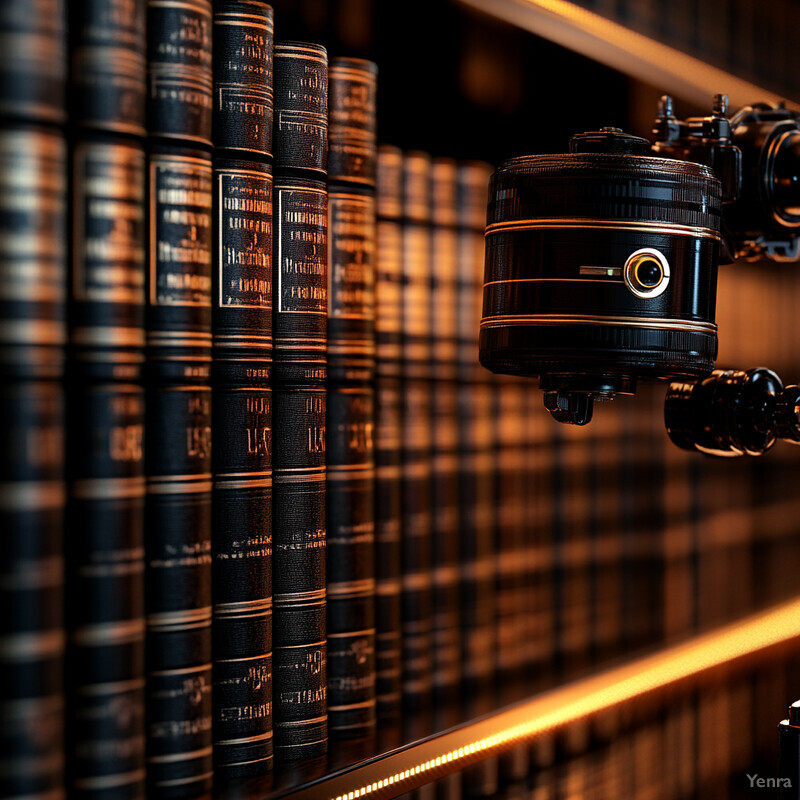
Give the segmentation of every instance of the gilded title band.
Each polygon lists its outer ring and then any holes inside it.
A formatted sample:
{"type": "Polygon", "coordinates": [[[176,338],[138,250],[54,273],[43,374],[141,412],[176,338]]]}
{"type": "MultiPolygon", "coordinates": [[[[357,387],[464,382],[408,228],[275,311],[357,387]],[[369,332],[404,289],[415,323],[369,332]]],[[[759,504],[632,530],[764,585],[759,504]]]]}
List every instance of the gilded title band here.
{"type": "Polygon", "coordinates": [[[272,177],[267,166],[259,170],[216,170],[218,217],[217,222],[220,232],[218,247],[219,290],[216,301],[218,307],[250,308],[272,311],[272,177]]]}
{"type": "Polygon", "coordinates": [[[188,306],[211,307],[211,255],[212,185],[211,162],[208,158],[167,154],[152,154],[150,160],[150,268],[149,301],[152,306],[188,306]]]}
{"type": "Polygon", "coordinates": [[[293,313],[326,315],[328,299],[327,288],[327,262],[325,257],[327,248],[327,191],[320,187],[285,187],[280,184],[277,188],[276,218],[279,226],[275,233],[277,250],[277,311],[279,315],[287,312],[293,313]]]}

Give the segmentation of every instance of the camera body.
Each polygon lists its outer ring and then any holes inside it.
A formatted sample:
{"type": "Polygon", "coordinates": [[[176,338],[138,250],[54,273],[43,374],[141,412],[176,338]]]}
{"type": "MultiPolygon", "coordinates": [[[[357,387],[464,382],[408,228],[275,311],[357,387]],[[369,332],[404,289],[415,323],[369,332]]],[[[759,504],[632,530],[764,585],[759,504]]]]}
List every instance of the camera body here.
{"type": "Polygon", "coordinates": [[[711,116],[680,121],[673,116],[671,99],[662,98],[654,128],[656,143],[609,128],[572,137],[568,154],[527,156],[505,161],[492,177],[487,218],[484,300],[480,337],[480,363],[494,372],[538,377],[547,409],[561,422],[585,424],[591,419],[593,401],[611,399],[616,393],[634,393],[638,380],[701,378],[713,369],[717,351],[715,309],[717,264],[739,258],[797,259],[800,228],[800,133],[796,114],[783,108],[749,107],[729,120],[723,96],[717,95],[711,116]]]}

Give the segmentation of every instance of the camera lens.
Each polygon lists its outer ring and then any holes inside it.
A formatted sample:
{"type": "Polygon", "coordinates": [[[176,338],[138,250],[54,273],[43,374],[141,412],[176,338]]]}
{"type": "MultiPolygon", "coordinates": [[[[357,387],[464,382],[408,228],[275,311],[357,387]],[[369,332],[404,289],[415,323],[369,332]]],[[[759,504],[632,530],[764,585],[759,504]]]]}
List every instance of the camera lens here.
{"type": "Polygon", "coordinates": [[[662,283],[664,274],[662,269],[659,264],[652,259],[646,259],[637,263],[634,272],[634,276],[639,285],[647,289],[656,287],[662,283]]]}
{"type": "Polygon", "coordinates": [[[784,225],[794,227],[800,225],[800,132],[795,129],[782,132],[768,152],[772,156],[774,165],[771,174],[772,204],[775,214],[784,225]]]}
{"type": "Polygon", "coordinates": [[[705,375],[713,369],[717,346],[714,318],[721,215],[720,183],[709,168],[699,164],[653,156],[647,141],[610,129],[574,137],[569,154],[529,156],[508,160],[492,176],[488,214],[483,315],[480,340],[480,362],[493,372],[539,377],[540,386],[546,393],[564,395],[563,402],[552,396],[544,400],[558,420],[582,423],[591,416],[591,398],[606,399],[617,393],[633,393],[638,380],[705,375]],[[566,396],[588,395],[588,412],[583,401],[566,396]]]}
{"type": "Polygon", "coordinates": [[[627,259],[623,272],[624,281],[629,290],[636,296],[642,298],[651,298],[659,296],[666,290],[670,274],[670,269],[666,257],[659,251],[652,248],[644,248],[635,252],[627,259]]]}
{"type": "Polygon", "coordinates": [[[786,108],[756,104],[741,110],[733,119],[731,144],[741,152],[742,176],[736,199],[725,207],[723,230],[728,258],[753,260],[764,257],[782,261],[797,261],[800,257],[800,123],[796,112],[786,108]]]}

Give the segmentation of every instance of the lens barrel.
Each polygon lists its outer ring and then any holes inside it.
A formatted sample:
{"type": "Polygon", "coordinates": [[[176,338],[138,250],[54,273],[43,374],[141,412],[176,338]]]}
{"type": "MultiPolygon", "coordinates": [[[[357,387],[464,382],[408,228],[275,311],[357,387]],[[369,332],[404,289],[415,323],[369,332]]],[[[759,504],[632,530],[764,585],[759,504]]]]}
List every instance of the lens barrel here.
{"type": "MultiPolygon", "coordinates": [[[[651,156],[648,142],[612,128],[573,137],[570,154],[517,157],[506,162],[492,176],[486,233],[486,267],[480,341],[480,362],[493,372],[538,377],[545,393],[584,394],[596,400],[634,391],[638,380],[704,375],[713,368],[718,346],[714,319],[721,212],[720,184],[711,170],[699,164],[651,156]]],[[[585,422],[570,413],[560,421],[585,422]]]]}
{"type": "Polygon", "coordinates": [[[735,257],[751,260],[767,256],[781,260],[797,260],[800,249],[796,241],[800,227],[800,132],[796,115],[786,109],[765,107],[753,109],[734,127],[732,143],[741,150],[743,167],[742,186],[737,201],[726,209],[723,232],[732,245],[735,257]]]}

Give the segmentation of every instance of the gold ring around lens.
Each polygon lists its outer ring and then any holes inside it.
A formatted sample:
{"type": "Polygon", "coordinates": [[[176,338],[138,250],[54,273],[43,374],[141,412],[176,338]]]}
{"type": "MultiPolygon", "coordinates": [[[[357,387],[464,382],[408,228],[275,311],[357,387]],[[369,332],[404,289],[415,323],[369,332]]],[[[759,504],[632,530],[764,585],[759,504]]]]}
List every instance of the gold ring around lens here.
{"type": "Polygon", "coordinates": [[[663,253],[655,248],[642,248],[630,254],[623,268],[623,279],[628,289],[636,296],[643,299],[651,299],[659,296],[664,293],[669,283],[670,273],[669,263],[663,253]],[[660,268],[661,279],[654,285],[647,285],[639,278],[639,267],[649,262],[653,262],[660,268]]]}

